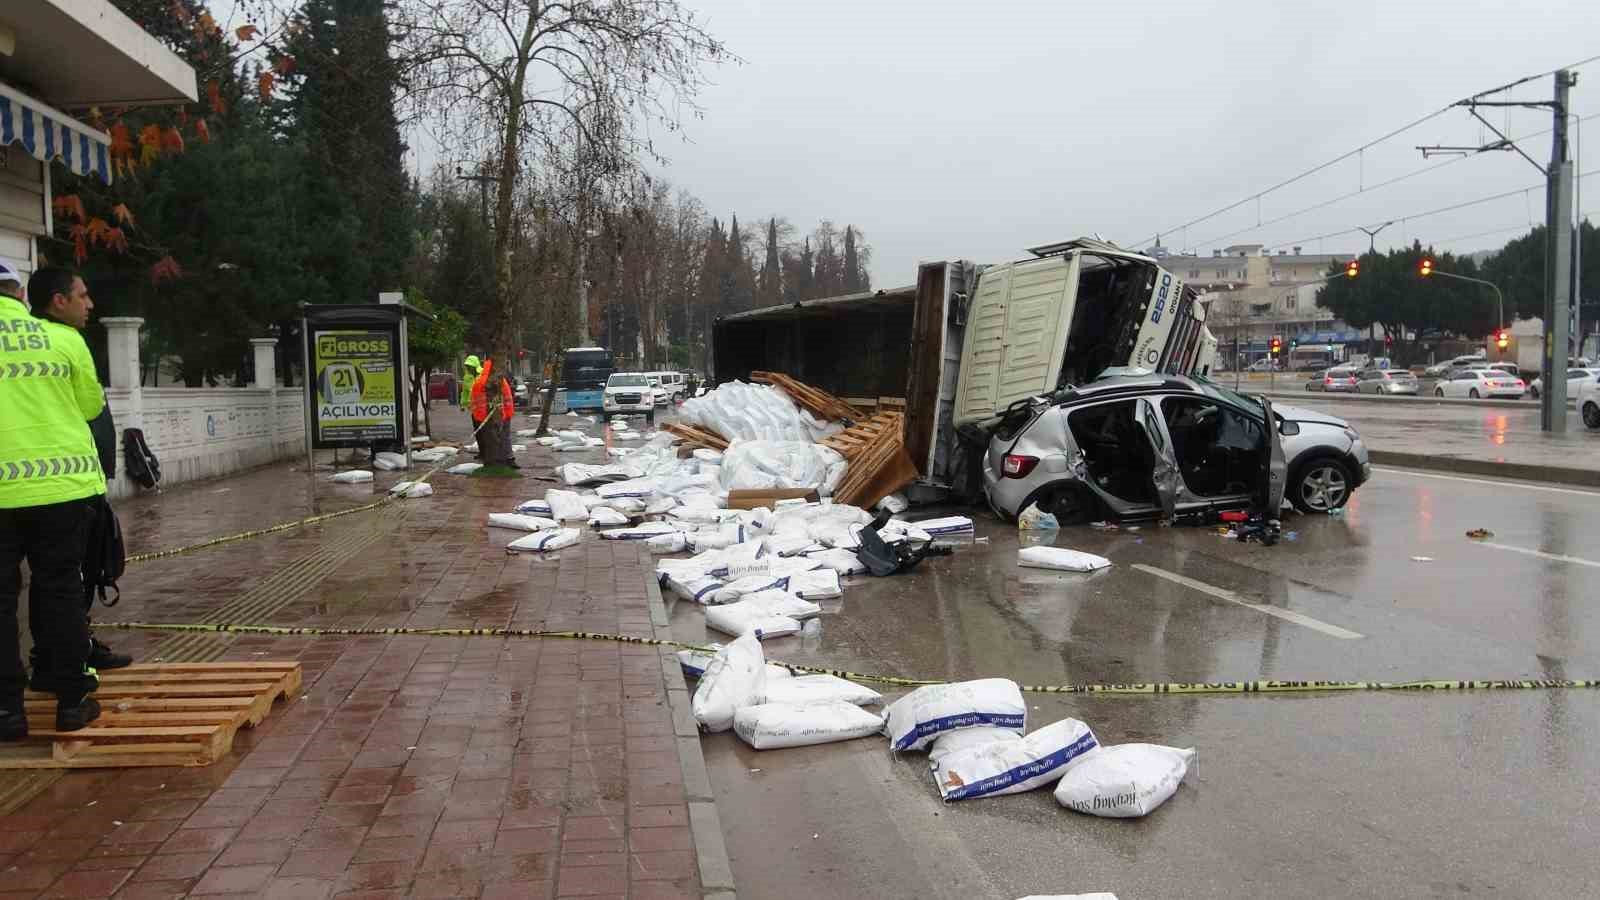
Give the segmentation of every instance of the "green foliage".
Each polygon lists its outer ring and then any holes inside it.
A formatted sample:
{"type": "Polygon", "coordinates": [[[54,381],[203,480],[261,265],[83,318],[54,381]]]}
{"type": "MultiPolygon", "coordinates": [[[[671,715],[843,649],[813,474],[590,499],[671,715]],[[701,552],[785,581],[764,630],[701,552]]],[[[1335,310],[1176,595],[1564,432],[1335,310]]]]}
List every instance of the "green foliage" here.
{"type": "Polygon", "coordinates": [[[434,304],[414,289],[407,292],[407,303],[422,311],[434,315],[433,321],[416,318],[408,328],[408,342],[409,360],[412,367],[424,371],[449,371],[464,351],[467,332],[467,321],[455,309],[434,304]]]}
{"type": "MultiPolygon", "coordinates": [[[[1505,292],[1508,318],[1528,318],[1543,317],[1545,293],[1545,270],[1547,258],[1547,229],[1539,225],[1523,235],[1508,242],[1498,253],[1486,260],[1483,269],[1485,278],[1499,284],[1505,292]]],[[[1584,295],[1584,318],[1587,322],[1600,312],[1600,230],[1586,220],[1580,224],[1582,268],[1581,289],[1584,295]]]]}
{"type": "Polygon", "coordinates": [[[1423,340],[1455,333],[1476,340],[1496,328],[1496,301],[1492,288],[1447,277],[1422,278],[1418,273],[1419,263],[1425,256],[1434,259],[1437,271],[1471,277],[1480,277],[1471,258],[1436,253],[1415,243],[1411,248],[1361,255],[1359,277],[1352,279],[1345,277],[1342,262],[1330,268],[1331,277],[1317,301],[1357,330],[1376,323],[1399,344],[1407,332],[1414,332],[1423,340]]]}

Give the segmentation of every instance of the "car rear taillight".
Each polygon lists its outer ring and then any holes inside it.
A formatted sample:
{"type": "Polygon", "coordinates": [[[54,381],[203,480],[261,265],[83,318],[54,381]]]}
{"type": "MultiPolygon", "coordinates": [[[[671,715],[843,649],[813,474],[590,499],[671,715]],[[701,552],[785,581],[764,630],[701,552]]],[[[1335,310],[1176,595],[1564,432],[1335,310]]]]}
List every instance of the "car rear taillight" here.
{"type": "Polygon", "coordinates": [[[1010,478],[1026,478],[1039,463],[1039,457],[1014,454],[1007,454],[1004,458],[1002,470],[1003,477],[1010,478]]]}

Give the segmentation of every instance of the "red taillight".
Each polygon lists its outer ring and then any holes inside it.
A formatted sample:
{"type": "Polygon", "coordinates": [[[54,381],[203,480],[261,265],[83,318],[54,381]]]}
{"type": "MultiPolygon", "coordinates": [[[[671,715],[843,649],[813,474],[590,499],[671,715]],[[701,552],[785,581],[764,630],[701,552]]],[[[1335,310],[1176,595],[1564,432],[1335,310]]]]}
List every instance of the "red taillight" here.
{"type": "Polygon", "coordinates": [[[1012,478],[1022,478],[1027,477],[1040,461],[1038,457],[1014,454],[1007,454],[1004,458],[1002,471],[1003,477],[1012,478]]]}
{"type": "Polygon", "coordinates": [[[1336,382],[1332,377],[1325,376],[1324,382],[1327,386],[1336,382]]]}

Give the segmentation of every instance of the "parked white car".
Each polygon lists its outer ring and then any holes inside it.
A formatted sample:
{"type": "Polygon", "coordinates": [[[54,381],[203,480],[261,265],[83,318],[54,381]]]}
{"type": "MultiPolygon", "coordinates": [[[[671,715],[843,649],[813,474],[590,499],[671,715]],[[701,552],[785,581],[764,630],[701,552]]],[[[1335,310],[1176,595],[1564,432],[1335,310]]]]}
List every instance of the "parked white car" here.
{"type": "MultiPolygon", "coordinates": [[[[1569,399],[1577,397],[1581,385],[1587,381],[1594,381],[1600,374],[1600,369],[1579,367],[1567,368],[1566,375],[1567,386],[1566,395],[1569,399]]],[[[1543,385],[1542,376],[1538,376],[1528,386],[1529,393],[1533,399],[1539,399],[1543,385]]]]}
{"type": "Polygon", "coordinates": [[[1424,371],[1424,377],[1442,377],[1459,368],[1480,368],[1488,366],[1485,357],[1476,355],[1460,356],[1428,366],[1424,371]]]}
{"type": "Polygon", "coordinates": [[[1576,399],[1576,404],[1584,425],[1590,430],[1600,430],[1600,373],[1596,376],[1581,382],[1573,395],[1576,399]]]}
{"type": "Polygon", "coordinates": [[[1442,398],[1468,398],[1472,399],[1491,398],[1520,398],[1527,387],[1521,379],[1487,367],[1457,369],[1435,384],[1434,396],[1442,398]]]}

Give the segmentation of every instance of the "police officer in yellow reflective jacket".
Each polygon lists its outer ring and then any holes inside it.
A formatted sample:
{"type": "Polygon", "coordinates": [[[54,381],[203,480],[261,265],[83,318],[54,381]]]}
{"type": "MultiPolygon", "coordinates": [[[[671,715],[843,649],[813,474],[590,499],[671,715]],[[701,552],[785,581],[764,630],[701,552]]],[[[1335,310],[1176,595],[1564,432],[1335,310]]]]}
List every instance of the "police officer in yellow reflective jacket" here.
{"type": "MultiPolygon", "coordinates": [[[[35,643],[48,649],[51,671],[34,674],[33,687],[57,695],[56,729],[79,730],[99,716],[100,708],[90,694],[98,682],[85,663],[90,647],[80,571],[88,528],[97,498],[105,491],[104,478],[87,422],[97,416],[105,402],[88,348],[75,329],[34,317],[25,302],[21,275],[8,263],[0,259],[0,740],[24,737],[28,728],[21,703],[25,677],[17,634],[22,561],[27,560],[30,574],[29,617],[35,643]]],[[[88,293],[81,279],[69,273],[61,283],[67,291],[88,293]]]]}

